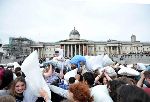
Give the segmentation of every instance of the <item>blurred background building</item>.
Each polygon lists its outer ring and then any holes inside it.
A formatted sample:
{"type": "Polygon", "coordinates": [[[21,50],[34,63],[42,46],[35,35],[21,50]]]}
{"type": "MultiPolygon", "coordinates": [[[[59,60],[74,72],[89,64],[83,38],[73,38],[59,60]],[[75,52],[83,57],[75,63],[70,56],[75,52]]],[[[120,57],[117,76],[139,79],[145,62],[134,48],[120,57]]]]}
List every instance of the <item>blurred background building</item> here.
{"type": "Polygon", "coordinates": [[[74,56],[75,55],[81,55],[85,56],[87,55],[91,56],[96,55],[107,54],[112,58],[115,60],[123,60],[125,59],[129,61],[140,59],[144,57],[145,61],[149,61],[150,57],[150,42],[141,42],[136,40],[136,36],[132,34],[130,40],[128,41],[122,41],[112,40],[110,39],[106,41],[93,41],[84,39],[80,39],[80,33],[74,28],[69,34],[69,38],[64,40],[62,40],[55,42],[35,42],[29,39],[20,37],[18,38],[10,37],[9,40],[9,44],[3,45],[4,53],[6,58],[12,56],[16,58],[20,58],[28,56],[29,54],[35,50],[37,50],[39,55],[39,58],[49,58],[54,56],[55,50],[57,48],[62,48],[64,52],[64,57],[70,58],[74,56]]]}

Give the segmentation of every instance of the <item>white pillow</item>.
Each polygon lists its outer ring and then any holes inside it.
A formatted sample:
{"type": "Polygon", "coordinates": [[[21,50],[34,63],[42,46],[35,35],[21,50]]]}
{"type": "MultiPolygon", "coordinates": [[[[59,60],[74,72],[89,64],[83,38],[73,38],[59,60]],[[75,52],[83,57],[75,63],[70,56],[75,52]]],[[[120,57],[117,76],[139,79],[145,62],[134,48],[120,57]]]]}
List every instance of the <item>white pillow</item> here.
{"type": "Polygon", "coordinates": [[[92,72],[93,59],[94,61],[95,56],[85,56],[86,62],[86,66],[87,70],[91,70],[92,72]]]}
{"type": "Polygon", "coordinates": [[[93,71],[99,68],[102,68],[102,65],[103,55],[100,55],[96,56],[85,56],[86,61],[86,65],[87,69],[93,71]]]}
{"type": "Polygon", "coordinates": [[[34,93],[32,94],[36,96],[39,97],[39,91],[42,87],[48,94],[50,99],[51,99],[51,93],[48,87],[48,86],[45,81],[42,75],[42,71],[41,73],[38,59],[38,55],[37,51],[35,51],[31,53],[24,61],[21,67],[23,72],[25,73],[26,77],[25,77],[29,87],[26,87],[32,90],[30,91],[34,93]]]}
{"type": "Polygon", "coordinates": [[[118,74],[122,75],[133,76],[137,76],[141,74],[137,71],[131,68],[125,67],[123,68],[121,68],[118,72],[118,74]]]}
{"type": "Polygon", "coordinates": [[[108,55],[104,55],[102,64],[104,68],[105,67],[113,64],[115,63],[110,59],[108,55]]]}
{"type": "Polygon", "coordinates": [[[100,72],[104,70],[105,70],[108,75],[111,76],[116,76],[117,74],[113,68],[109,66],[108,66],[106,67],[105,67],[101,69],[99,69],[100,72]]]}
{"type": "Polygon", "coordinates": [[[131,64],[127,65],[128,68],[132,68],[133,66],[133,64],[131,64]]]}
{"type": "Polygon", "coordinates": [[[14,69],[18,67],[22,67],[17,63],[19,62],[14,62],[13,65],[14,65],[14,69]]]}
{"type": "Polygon", "coordinates": [[[76,74],[77,76],[77,71],[78,69],[77,68],[68,72],[64,75],[64,79],[68,82],[70,77],[75,77],[76,74]]]}
{"type": "Polygon", "coordinates": [[[94,102],[113,102],[113,101],[109,95],[109,93],[106,85],[98,85],[92,88],[91,89],[91,96],[95,97],[94,98],[94,102]]]}
{"type": "Polygon", "coordinates": [[[146,66],[142,63],[137,63],[137,69],[140,70],[146,70],[146,66]]]}

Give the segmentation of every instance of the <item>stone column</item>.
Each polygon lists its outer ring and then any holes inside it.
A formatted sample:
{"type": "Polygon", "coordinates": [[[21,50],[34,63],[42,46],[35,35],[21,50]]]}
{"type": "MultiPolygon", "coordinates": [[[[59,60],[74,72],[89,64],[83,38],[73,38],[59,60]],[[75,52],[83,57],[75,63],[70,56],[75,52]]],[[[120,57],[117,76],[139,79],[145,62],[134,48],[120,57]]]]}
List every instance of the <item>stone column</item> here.
{"type": "Polygon", "coordinates": [[[71,57],[73,57],[73,48],[71,43],[71,57]]]}
{"type": "Polygon", "coordinates": [[[67,53],[67,57],[69,57],[69,45],[68,43],[67,53]]]}
{"type": "Polygon", "coordinates": [[[116,49],[117,51],[116,55],[117,54],[119,54],[118,49],[118,45],[116,49]]]}
{"type": "Polygon", "coordinates": [[[39,56],[39,48],[37,48],[38,58],[39,56]]]}
{"type": "Polygon", "coordinates": [[[87,55],[89,55],[88,52],[89,54],[88,49],[88,44],[87,47],[87,55]]]}
{"type": "Polygon", "coordinates": [[[64,53],[64,58],[65,56],[65,43],[64,45],[63,51],[64,53]]]}
{"type": "Polygon", "coordinates": [[[80,54],[80,43],[79,45],[79,56],[80,54]]]}
{"type": "Polygon", "coordinates": [[[110,47],[110,54],[112,54],[112,47],[110,47]]]}
{"type": "Polygon", "coordinates": [[[41,56],[41,50],[40,52],[41,49],[39,47],[39,59],[41,56]]]}
{"type": "Polygon", "coordinates": [[[75,56],[76,54],[76,43],[75,45],[75,56]]]}
{"type": "Polygon", "coordinates": [[[43,59],[43,49],[45,48],[42,48],[42,52],[41,50],[42,56],[41,56],[43,59]]]}
{"type": "Polygon", "coordinates": [[[42,48],[39,48],[39,56],[41,59],[42,54],[41,56],[41,52],[42,48]]]}
{"type": "Polygon", "coordinates": [[[83,57],[84,55],[84,43],[83,45],[83,57]]]}

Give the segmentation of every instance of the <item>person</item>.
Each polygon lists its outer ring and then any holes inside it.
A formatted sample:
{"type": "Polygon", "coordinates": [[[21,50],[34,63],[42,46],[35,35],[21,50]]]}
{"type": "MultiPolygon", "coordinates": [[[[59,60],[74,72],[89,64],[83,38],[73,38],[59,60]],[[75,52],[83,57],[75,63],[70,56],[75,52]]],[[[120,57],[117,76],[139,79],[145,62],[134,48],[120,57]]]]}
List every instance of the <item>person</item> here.
{"type": "Polygon", "coordinates": [[[68,90],[69,86],[70,85],[76,82],[75,81],[76,79],[74,77],[70,77],[69,79],[69,83],[67,84],[66,85],[64,81],[60,81],[62,82],[58,83],[59,87],[64,89],[67,90],[68,90]]]}
{"type": "Polygon", "coordinates": [[[11,70],[0,68],[0,90],[6,89],[7,90],[8,89],[10,85],[13,80],[13,72],[11,70]]]}
{"type": "Polygon", "coordinates": [[[80,55],[76,55],[70,60],[71,66],[72,69],[76,69],[76,68],[80,69],[80,66],[81,68],[84,64],[85,66],[86,61],[85,57],[80,55]]]}
{"type": "Polygon", "coordinates": [[[1,86],[4,73],[4,68],[2,67],[0,67],[0,86],[1,86]]]}
{"type": "Polygon", "coordinates": [[[15,69],[15,73],[17,77],[21,76],[25,78],[26,77],[24,73],[22,72],[20,67],[16,67],[15,69]]]}
{"type": "Polygon", "coordinates": [[[13,82],[10,89],[10,95],[12,95],[16,100],[16,102],[20,102],[23,101],[24,96],[23,93],[26,89],[26,82],[24,78],[22,77],[17,77],[13,82]]]}
{"type": "Polygon", "coordinates": [[[117,90],[117,94],[118,94],[117,98],[117,102],[150,102],[150,96],[146,93],[140,88],[134,85],[124,85],[120,86],[117,90]]]}
{"type": "Polygon", "coordinates": [[[7,96],[0,96],[0,102],[16,102],[14,97],[10,95],[5,95],[7,96]]]}
{"type": "MultiPolygon", "coordinates": [[[[95,78],[93,73],[91,72],[87,72],[83,74],[83,79],[82,83],[83,83],[89,87],[90,89],[90,96],[94,98],[94,102],[113,102],[110,96],[109,95],[107,88],[107,86],[105,85],[100,85],[102,86],[96,85],[99,87],[94,86],[94,82],[95,78]]],[[[52,91],[55,93],[60,95],[65,98],[68,98],[68,90],[63,89],[52,85],[49,85],[49,87],[51,90],[52,91]]]]}
{"type": "Polygon", "coordinates": [[[68,93],[68,99],[72,102],[92,102],[93,101],[93,97],[90,95],[90,91],[89,86],[83,83],[79,82],[80,83],[76,83],[69,86],[69,92],[68,90],[69,95],[68,93]]]}
{"type": "MultiPolygon", "coordinates": [[[[25,100],[25,96],[27,98],[26,94],[25,93],[27,86],[25,79],[21,76],[19,77],[17,77],[12,83],[11,87],[9,91],[10,91],[10,95],[14,97],[16,101],[17,102],[27,102],[25,100]]],[[[32,102],[44,102],[42,101],[47,102],[51,102],[51,101],[48,96],[48,95],[44,89],[40,89],[39,93],[40,95],[40,97],[37,97],[33,95],[33,100],[32,101],[30,100],[32,102]]],[[[32,94],[31,92],[30,94],[32,94]]],[[[29,93],[28,94],[29,96],[29,93]]]]}
{"type": "Polygon", "coordinates": [[[97,77],[95,79],[95,84],[99,84],[99,82],[100,80],[101,83],[100,84],[105,85],[107,85],[108,81],[112,81],[112,80],[108,74],[107,74],[105,70],[101,72],[99,73],[101,74],[97,75],[97,77]]]}
{"type": "Polygon", "coordinates": [[[43,73],[43,75],[47,83],[52,84],[54,81],[59,80],[59,76],[55,71],[55,66],[51,64],[48,64],[48,71],[43,73]]]}
{"type": "Polygon", "coordinates": [[[114,102],[117,102],[117,88],[118,88],[122,85],[127,84],[127,83],[121,80],[115,79],[116,80],[108,81],[107,87],[109,91],[109,93],[111,97],[114,102]]]}
{"type": "Polygon", "coordinates": [[[137,87],[142,88],[144,88],[142,89],[150,95],[150,71],[142,71],[141,73],[141,77],[137,83],[137,87]],[[143,87],[144,81],[148,84],[147,85],[146,87],[143,87]]]}

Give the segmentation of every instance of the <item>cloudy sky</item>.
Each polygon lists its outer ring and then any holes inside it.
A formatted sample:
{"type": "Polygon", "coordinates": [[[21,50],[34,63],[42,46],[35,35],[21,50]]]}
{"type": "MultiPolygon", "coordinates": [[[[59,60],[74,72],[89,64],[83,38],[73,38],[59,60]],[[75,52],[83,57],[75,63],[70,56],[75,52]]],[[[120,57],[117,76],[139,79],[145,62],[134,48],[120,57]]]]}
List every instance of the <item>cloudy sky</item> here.
{"type": "Polygon", "coordinates": [[[79,32],[81,40],[82,39],[97,41],[105,41],[109,39],[124,41],[130,41],[130,36],[133,34],[137,36],[137,40],[144,41],[150,41],[150,2],[143,2],[143,0],[132,0],[132,3],[123,2],[119,2],[120,0],[114,0],[112,3],[112,0],[0,0],[0,38],[4,44],[9,42],[9,37],[26,37],[35,41],[50,42],[54,42],[65,39],[68,39],[70,31],[75,27],[79,32]]]}

